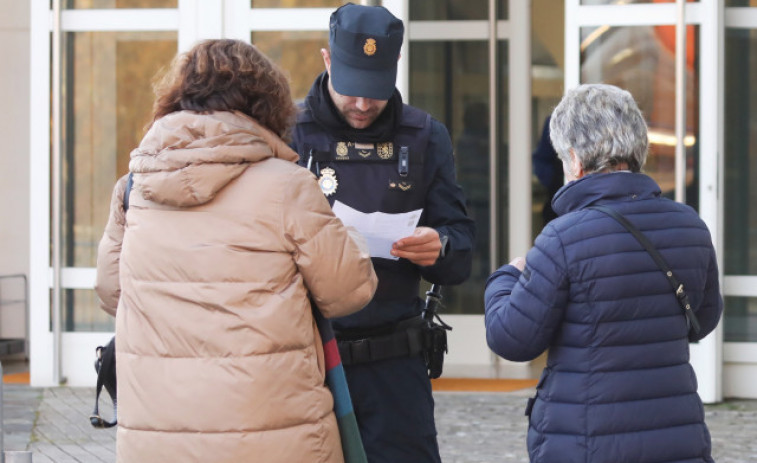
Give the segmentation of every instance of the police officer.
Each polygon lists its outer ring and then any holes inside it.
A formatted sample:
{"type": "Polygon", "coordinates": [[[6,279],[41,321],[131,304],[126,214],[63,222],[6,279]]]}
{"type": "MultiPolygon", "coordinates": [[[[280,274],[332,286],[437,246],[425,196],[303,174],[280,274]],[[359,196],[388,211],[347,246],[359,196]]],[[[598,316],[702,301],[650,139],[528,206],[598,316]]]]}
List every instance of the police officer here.
{"type": "Polygon", "coordinates": [[[404,104],[394,85],[404,30],[403,23],[384,8],[346,4],[331,14],[329,48],[321,50],[326,70],[315,81],[306,98],[293,135],[293,144],[300,155],[300,163],[315,172],[324,194],[333,206],[336,200],[362,212],[400,213],[423,209],[420,221],[413,234],[394,242],[391,253],[397,259],[377,258],[372,259],[380,282],[373,300],[360,312],[333,321],[364,446],[370,462],[412,463],[439,462],[431,387],[423,357],[424,341],[418,322],[424,305],[419,295],[420,278],[442,285],[458,284],[469,278],[475,225],[466,215],[463,192],[456,183],[451,141],[446,128],[427,113],[404,104]]]}

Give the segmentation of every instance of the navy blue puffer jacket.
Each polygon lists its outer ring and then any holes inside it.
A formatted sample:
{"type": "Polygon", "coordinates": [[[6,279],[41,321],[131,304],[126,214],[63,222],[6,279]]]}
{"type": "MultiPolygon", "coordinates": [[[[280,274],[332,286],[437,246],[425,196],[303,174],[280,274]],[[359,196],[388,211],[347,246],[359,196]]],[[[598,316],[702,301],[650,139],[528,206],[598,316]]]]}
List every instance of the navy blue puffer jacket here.
{"type": "Polygon", "coordinates": [[[660,197],[660,188],[646,175],[627,172],[588,175],[561,188],[552,204],[559,216],[545,227],[526,257],[526,268],[522,273],[513,266],[503,266],[490,277],[485,293],[487,342],[492,350],[506,359],[527,362],[549,349],[547,364],[539,383],[530,416],[528,447],[531,461],[541,463],[678,463],[712,462],[710,439],[693,369],[689,363],[689,340],[698,341],[716,327],[722,311],[716,259],[709,231],[692,208],[660,197]],[[626,229],[606,214],[585,207],[596,204],[607,205],[622,214],[648,237],[684,285],[702,328],[698,335],[689,335],[686,319],[665,276],[646,251],[626,229]]]}

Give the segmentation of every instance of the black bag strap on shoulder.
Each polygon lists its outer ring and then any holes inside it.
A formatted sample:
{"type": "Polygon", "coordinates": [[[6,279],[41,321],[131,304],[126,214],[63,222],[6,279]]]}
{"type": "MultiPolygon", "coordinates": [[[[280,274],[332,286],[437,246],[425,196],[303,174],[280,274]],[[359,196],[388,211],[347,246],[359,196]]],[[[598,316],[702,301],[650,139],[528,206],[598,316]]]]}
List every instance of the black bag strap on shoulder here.
{"type": "Polygon", "coordinates": [[[683,310],[686,317],[689,328],[698,334],[701,329],[696,315],[693,311],[683,285],[675,276],[665,260],[644,234],[633,225],[622,215],[610,207],[598,205],[594,205],[587,208],[602,212],[610,216],[627,229],[645,249],[664,273],[674,292],[679,304],[683,310]]]}
{"type": "Polygon", "coordinates": [[[129,198],[131,190],[133,186],[133,174],[131,171],[128,175],[126,186],[123,198],[123,208],[125,214],[129,207],[129,198]]]}
{"type": "Polygon", "coordinates": [[[117,425],[117,396],[116,373],[115,340],[114,336],[106,346],[98,346],[96,352],[95,369],[97,373],[96,393],[95,404],[90,420],[91,425],[96,428],[109,428],[117,425]],[[113,420],[109,421],[101,417],[99,413],[99,397],[104,386],[113,401],[113,420]]]}

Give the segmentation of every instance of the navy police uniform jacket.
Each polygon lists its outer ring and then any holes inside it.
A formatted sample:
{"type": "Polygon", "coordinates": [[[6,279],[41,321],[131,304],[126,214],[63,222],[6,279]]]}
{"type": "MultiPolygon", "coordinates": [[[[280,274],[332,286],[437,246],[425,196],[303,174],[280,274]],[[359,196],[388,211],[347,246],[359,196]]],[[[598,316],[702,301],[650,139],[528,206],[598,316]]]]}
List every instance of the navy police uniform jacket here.
{"type": "Polygon", "coordinates": [[[443,285],[459,284],[468,278],[471,265],[474,224],[466,214],[464,195],[456,182],[451,140],[445,127],[425,112],[402,103],[399,92],[395,91],[382,114],[368,129],[352,129],[340,117],[330,98],[325,98],[328,74],[324,73],[316,80],[299,115],[293,138],[294,149],[300,154],[300,163],[316,174],[331,205],[337,200],[364,213],[380,212],[399,213],[423,209],[418,226],[428,226],[449,237],[446,255],[431,266],[419,267],[404,259],[395,260],[374,258],[373,262],[379,281],[374,299],[361,312],[332,321],[336,330],[368,329],[390,325],[419,314],[422,309],[422,301],[419,297],[419,283],[421,277],[427,281],[443,285]]]}
{"type": "MultiPolygon", "coordinates": [[[[419,292],[420,279],[445,285],[461,283],[468,277],[471,265],[474,224],[466,215],[462,192],[456,183],[451,141],[444,126],[424,112],[403,104],[399,92],[395,92],[378,118],[367,129],[353,129],[341,118],[328,93],[328,73],[317,78],[306,99],[294,133],[293,144],[300,157],[300,163],[315,173],[331,205],[337,200],[364,213],[400,213],[423,209],[418,225],[430,227],[449,237],[445,256],[432,266],[421,268],[404,259],[397,260],[374,258],[373,263],[379,282],[373,300],[362,310],[352,315],[331,320],[339,340],[373,338],[392,331],[398,322],[419,315],[423,307],[419,292]]],[[[421,355],[409,355],[344,366],[365,452],[371,463],[439,463],[440,459],[434,422],[434,403],[426,367],[421,355]]]]}
{"type": "Polygon", "coordinates": [[[695,463],[712,462],[710,438],[697,388],[696,376],[689,362],[689,341],[697,341],[716,328],[723,307],[720,293],[716,258],[708,229],[693,208],[661,197],[658,185],[643,173],[620,172],[588,175],[561,188],[552,202],[559,217],[547,225],[528,252],[524,272],[508,264],[495,272],[488,281],[485,294],[487,342],[493,351],[508,360],[527,361],[549,349],[548,358],[530,412],[528,446],[531,462],[695,463]],[[688,330],[687,321],[664,274],[637,240],[608,214],[586,208],[594,204],[609,206],[624,216],[641,231],[664,257],[677,279],[683,283],[702,330],[697,336],[688,330]]]}

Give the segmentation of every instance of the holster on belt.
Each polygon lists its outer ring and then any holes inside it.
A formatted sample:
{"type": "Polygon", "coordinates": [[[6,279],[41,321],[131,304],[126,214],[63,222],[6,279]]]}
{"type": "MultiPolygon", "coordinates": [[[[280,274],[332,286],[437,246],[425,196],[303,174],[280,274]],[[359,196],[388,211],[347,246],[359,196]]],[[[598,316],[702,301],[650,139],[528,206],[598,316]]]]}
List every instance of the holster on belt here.
{"type": "Polygon", "coordinates": [[[354,365],[401,357],[408,357],[421,354],[427,367],[428,376],[433,379],[441,376],[444,358],[447,348],[446,331],[452,328],[443,323],[438,325],[435,321],[418,316],[399,323],[387,329],[360,332],[354,330],[337,334],[337,342],[343,365],[354,365]]]}

